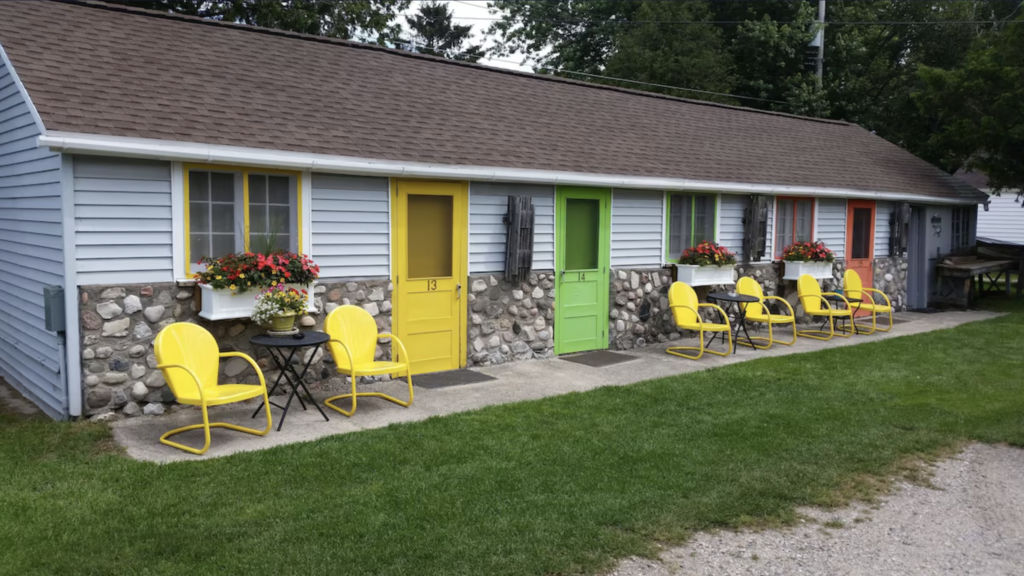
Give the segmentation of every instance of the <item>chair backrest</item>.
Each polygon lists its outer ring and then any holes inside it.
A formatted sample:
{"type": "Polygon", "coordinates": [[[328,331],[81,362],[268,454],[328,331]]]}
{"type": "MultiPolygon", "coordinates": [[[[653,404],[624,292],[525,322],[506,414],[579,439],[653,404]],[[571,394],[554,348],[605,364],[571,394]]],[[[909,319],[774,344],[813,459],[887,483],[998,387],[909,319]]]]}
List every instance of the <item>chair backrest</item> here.
{"type": "Polygon", "coordinates": [[[800,302],[806,312],[817,312],[822,309],[821,290],[817,280],[810,275],[804,274],[799,277],[797,284],[800,302]]]}
{"type": "Polygon", "coordinates": [[[685,283],[676,281],[669,288],[668,298],[670,306],[683,305],[693,309],[683,308],[671,308],[676,325],[693,324],[697,322],[697,317],[694,311],[698,309],[698,299],[696,294],[692,287],[685,283]]]}
{"type": "MultiPolygon", "coordinates": [[[[167,326],[160,331],[154,341],[154,352],[158,365],[177,364],[189,368],[200,381],[200,386],[205,390],[218,386],[219,356],[219,346],[210,332],[198,325],[185,322],[179,322],[167,326]]],[[[165,368],[160,371],[175,397],[196,395],[196,384],[193,378],[184,370],[173,368],[165,368]]]]}
{"type": "MultiPolygon", "coordinates": [[[[356,366],[374,361],[377,344],[378,332],[376,322],[368,312],[360,307],[352,305],[343,305],[331,312],[325,321],[324,330],[331,338],[343,342],[351,354],[356,366]]],[[[350,369],[348,357],[343,348],[334,342],[329,342],[328,347],[337,366],[341,369],[350,369]]]]}
{"type": "MultiPolygon", "coordinates": [[[[751,277],[742,277],[737,281],[736,288],[738,294],[755,297],[760,301],[764,301],[764,296],[763,291],[759,283],[751,277]]],[[[749,315],[760,316],[765,312],[761,303],[743,303],[744,314],[749,315]]]]}
{"type": "Polygon", "coordinates": [[[847,269],[844,273],[844,289],[848,298],[851,298],[865,300],[862,290],[863,286],[861,278],[855,270],[847,269]]]}

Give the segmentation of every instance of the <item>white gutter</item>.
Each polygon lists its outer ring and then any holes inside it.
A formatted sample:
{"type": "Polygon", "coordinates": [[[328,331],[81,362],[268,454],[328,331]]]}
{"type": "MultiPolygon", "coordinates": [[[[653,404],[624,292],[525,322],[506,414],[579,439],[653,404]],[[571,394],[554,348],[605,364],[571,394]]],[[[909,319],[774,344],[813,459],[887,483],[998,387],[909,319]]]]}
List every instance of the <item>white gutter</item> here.
{"type": "Polygon", "coordinates": [[[561,171],[403,162],[263,149],[137,138],[71,133],[51,132],[39,137],[39,145],[64,153],[79,153],[191,162],[257,166],[289,169],[309,169],[322,172],[395,177],[554,184],[661,190],[694,190],[738,194],[759,194],[868,199],[917,202],[936,204],[978,204],[966,199],[939,198],[913,194],[838,188],[759,184],[621,175],[592,174],[561,171]]]}

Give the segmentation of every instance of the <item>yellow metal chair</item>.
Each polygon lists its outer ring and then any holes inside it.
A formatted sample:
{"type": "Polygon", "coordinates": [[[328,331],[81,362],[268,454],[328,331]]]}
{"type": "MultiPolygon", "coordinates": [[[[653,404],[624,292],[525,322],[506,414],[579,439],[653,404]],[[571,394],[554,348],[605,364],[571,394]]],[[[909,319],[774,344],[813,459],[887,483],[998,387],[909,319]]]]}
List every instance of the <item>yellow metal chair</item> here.
{"type": "Polygon", "coordinates": [[[705,352],[721,356],[727,356],[732,353],[732,331],[731,324],[725,311],[715,304],[699,303],[695,292],[691,286],[682,282],[676,282],[671,285],[668,293],[669,305],[675,323],[682,330],[689,330],[698,332],[700,347],[670,347],[665,350],[669,354],[695,360],[700,359],[705,352]],[[704,322],[699,313],[700,308],[711,308],[716,309],[724,320],[724,324],[704,322]],[[727,351],[723,353],[714,351],[706,348],[713,342],[715,337],[722,335],[727,342],[727,351]],[[705,331],[713,334],[711,338],[705,345],[704,338],[705,331]],[[694,351],[699,352],[694,356],[683,353],[686,351],[694,351]]]}
{"type": "Polygon", "coordinates": [[[199,455],[204,454],[209,448],[211,441],[210,428],[224,428],[261,436],[266,435],[271,429],[272,421],[266,385],[262,371],[251,357],[241,352],[231,352],[219,353],[219,348],[213,336],[202,327],[189,323],[174,323],[161,330],[154,341],[154,353],[160,370],[170,389],[179,403],[201,407],[203,423],[188,426],[169,431],[161,436],[160,443],[199,455]],[[209,422],[208,407],[244,401],[263,396],[268,425],[261,431],[223,422],[209,422]],[[248,362],[254,369],[259,379],[259,385],[243,384],[218,384],[219,360],[228,357],[239,357],[248,362]],[[169,440],[172,435],[203,428],[205,435],[204,445],[200,450],[169,440]]]}
{"type": "Polygon", "coordinates": [[[836,335],[843,337],[848,337],[852,334],[841,332],[837,333],[834,324],[836,319],[848,319],[852,322],[850,304],[842,295],[832,292],[822,293],[817,280],[809,275],[801,275],[798,280],[798,296],[806,314],[813,317],[824,317],[825,321],[818,330],[806,330],[797,332],[798,336],[821,340],[830,340],[836,335]],[[830,302],[823,297],[827,295],[836,296],[845,303],[846,309],[832,309],[830,302]],[[829,328],[827,332],[822,329],[827,322],[829,328]]]}
{"type": "MultiPolygon", "coordinates": [[[[858,310],[871,313],[871,324],[870,331],[864,331],[858,333],[869,335],[877,331],[888,332],[893,328],[893,311],[891,302],[885,293],[876,289],[863,287],[861,278],[855,270],[847,269],[844,274],[844,295],[848,298],[863,300],[858,310]],[[888,314],[889,322],[887,328],[878,328],[877,323],[877,313],[888,314]],[[885,304],[877,303],[872,294],[878,293],[884,299],[885,304]]],[[[857,327],[858,331],[867,330],[866,326],[856,325],[856,319],[852,319],[851,324],[857,327]]]]}
{"type": "Polygon", "coordinates": [[[775,296],[765,296],[759,283],[751,277],[742,277],[737,282],[736,291],[740,294],[758,298],[759,302],[742,304],[746,321],[762,323],[767,324],[769,337],[749,337],[750,343],[737,339],[736,344],[749,346],[760,349],[768,349],[774,344],[792,345],[796,342],[797,334],[795,315],[791,306],[785,299],[775,296]],[[773,324],[792,324],[793,334],[791,341],[777,341],[773,339],[773,324]],[[765,300],[776,300],[782,303],[790,314],[771,314],[765,300]],[[758,346],[757,342],[764,342],[767,344],[758,346]]]}
{"type": "Polygon", "coordinates": [[[394,335],[386,333],[378,334],[376,323],[372,316],[363,308],[345,304],[331,312],[325,322],[325,332],[332,338],[328,343],[328,347],[336,364],[338,373],[350,375],[351,381],[351,393],[331,397],[324,402],[326,406],[344,415],[351,417],[356,410],[358,397],[372,397],[384,399],[404,407],[410,406],[413,400],[412,380],[409,357],[403,343],[394,335]],[[357,393],[356,382],[359,376],[391,375],[403,373],[407,376],[409,397],[407,402],[379,392],[369,392],[357,393]],[[392,342],[392,358],[398,361],[374,361],[378,338],[390,338],[392,342]],[[351,409],[347,411],[331,403],[344,398],[351,398],[351,409]],[[396,344],[400,353],[396,356],[394,348],[396,344]]]}

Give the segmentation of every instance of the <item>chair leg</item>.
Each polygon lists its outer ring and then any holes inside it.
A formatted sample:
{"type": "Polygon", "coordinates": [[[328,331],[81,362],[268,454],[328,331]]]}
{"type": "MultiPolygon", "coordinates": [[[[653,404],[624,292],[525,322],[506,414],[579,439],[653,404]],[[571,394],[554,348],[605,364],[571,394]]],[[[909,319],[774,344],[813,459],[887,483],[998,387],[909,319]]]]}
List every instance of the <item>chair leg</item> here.
{"type": "Polygon", "coordinates": [[[892,330],[893,326],[893,313],[891,307],[888,313],[888,320],[889,320],[887,328],[876,328],[877,331],[882,332],[888,332],[892,330]]]}
{"type": "Polygon", "coordinates": [[[735,345],[739,345],[746,346],[761,350],[770,349],[774,341],[773,338],[772,322],[767,323],[769,335],[767,338],[758,336],[752,337],[747,336],[747,341],[738,339],[735,341],[735,345]],[[763,345],[758,345],[758,341],[767,343],[763,345]]]}
{"type": "Polygon", "coordinates": [[[703,355],[705,351],[703,332],[702,329],[699,333],[699,337],[700,347],[670,347],[666,349],[666,353],[677,356],[693,360],[699,360],[703,355]],[[685,354],[686,351],[695,351],[699,353],[696,356],[685,354]]]}
{"type": "Polygon", "coordinates": [[[354,372],[351,376],[352,382],[352,393],[340,395],[329,398],[324,402],[326,406],[348,417],[353,415],[357,406],[357,399],[360,397],[380,398],[405,407],[409,407],[413,401],[414,397],[411,370],[411,365],[407,365],[406,374],[408,383],[409,397],[409,401],[404,401],[386,394],[378,392],[368,392],[358,393],[356,390],[356,376],[354,372]],[[352,405],[351,410],[347,411],[337,406],[331,404],[331,402],[351,397],[352,405]]]}
{"type": "Polygon", "coordinates": [[[215,428],[223,428],[259,436],[265,436],[272,429],[272,418],[267,391],[264,387],[263,397],[267,420],[267,427],[261,431],[224,422],[209,422],[208,409],[204,404],[201,408],[203,423],[178,428],[164,433],[160,438],[160,443],[197,455],[202,455],[209,449],[211,442],[210,429],[215,428]],[[194,448],[169,440],[170,437],[184,432],[203,429],[205,440],[202,449],[194,448]]]}
{"type": "Polygon", "coordinates": [[[792,322],[792,329],[793,331],[792,340],[787,342],[781,341],[773,341],[773,345],[775,343],[784,345],[791,346],[796,343],[797,339],[797,326],[794,315],[792,322]]]}
{"type": "Polygon", "coordinates": [[[834,323],[834,318],[830,314],[827,318],[827,323],[830,331],[826,332],[823,330],[812,330],[796,331],[794,324],[795,335],[818,340],[827,341],[832,339],[836,334],[834,323]]]}

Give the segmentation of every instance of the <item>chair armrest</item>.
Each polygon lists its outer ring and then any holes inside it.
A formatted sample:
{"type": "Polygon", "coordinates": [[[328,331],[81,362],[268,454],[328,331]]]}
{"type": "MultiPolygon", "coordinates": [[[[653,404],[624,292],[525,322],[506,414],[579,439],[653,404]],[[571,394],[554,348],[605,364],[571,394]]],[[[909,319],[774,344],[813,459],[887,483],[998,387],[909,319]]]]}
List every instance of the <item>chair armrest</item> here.
{"type": "Polygon", "coordinates": [[[863,300],[865,295],[866,296],[869,304],[875,304],[874,298],[869,294],[868,289],[862,288],[857,290],[847,289],[843,289],[844,297],[848,297],[846,293],[860,293],[861,297],[859,299],[863,300]]]}
{"type": "MultiPolygon", "coordinates": [[[[862,290],[866,292],[877,293],[881,295],[885,300],[887,305],[891,307],[891,302],[887,295],[882,291],[877,289],[871,288],[862,288],[862,290]]],[[[872,297],[872,303],[874,303],[874,299],[872,297]]]]}
{"type": "Polygon", "coordinates": [[[689,310],[693,312],[697,319],[698,324],[702,324],[703,322],[697,309],[695,309],[687,305],[682,304],[678,304],[674,305],[670,304],[670,311],[674,308],[684,308],[689,310]]]}
{"type": "Polygon", "coordinates": [[[190,368],[179,364],[160,364],[155,368],[162,370],[172,368],[182,369],[191,376],[197,387],[199,394],[201,403],[205,404],[205,400],[201,384],[198,378],[190,368]]]}
{"type": "MultiPolygon", "coordinates": [[[[347,345],[343,342],[335,338],[331,338],[328,342],[333,343],[340,345],[347,355],[349,364],[350,370],[354,371],[354,361],[350,350],[347,345]]],[[[334,361],[337,363],[337,360],[334,361]]]]}
{"type": "Polygon", "coordinates": [[[783,303],[789,311],[791,316],[795,316],[795,313],[790,303],[786,299],[776,296],[765,296],[763,300],[777,300],[783,303]]]}
{"type": "Polygon", "coordinates": [[[262,371],[254,360],[247,354],[240,352],[225,352],[219,354],[219,358],[234,357],[242,358],[250,364],[256,372],[262,387],[266,388],[266,383],[262,371]]]}
{"type": "Polygon", "coordinates": [[[401,357],[404,358],[406,363],[410,363],[410,359],[407,352],[403,342],[397,337],[392,334],[388,333],[382,333],[377,335],[379,339],[383,338],[387,338],[392,340],[392,348],[397,343],[401,353],[401,357]]]}
{"type": "Polygon", "coordinates": [[[717,310],[721,315],[723,319],[725,324],[731,329],[731,324],[729,320],[728,316],[722,308],[716,304],[706,303],[698,303],[698,307],[713,308],[717,310]]]}

